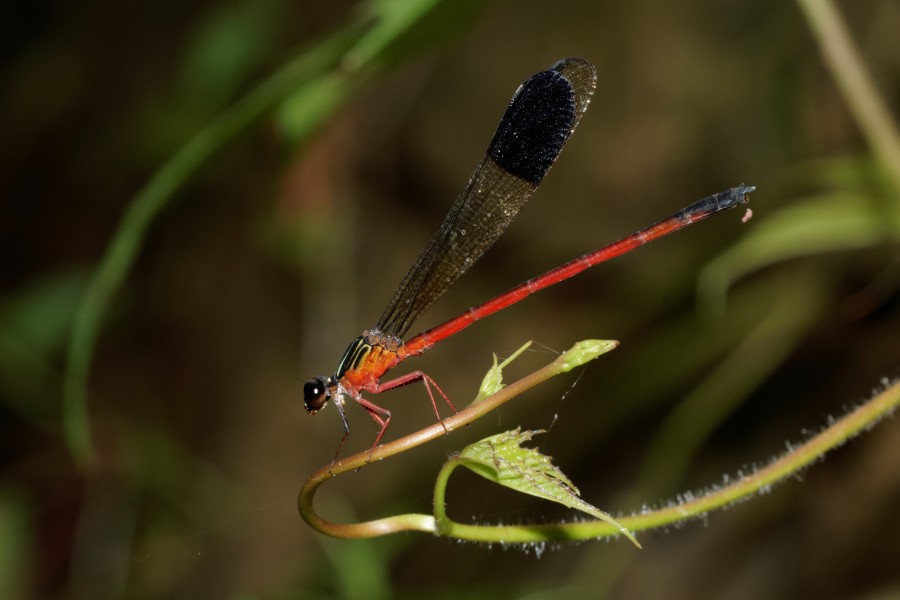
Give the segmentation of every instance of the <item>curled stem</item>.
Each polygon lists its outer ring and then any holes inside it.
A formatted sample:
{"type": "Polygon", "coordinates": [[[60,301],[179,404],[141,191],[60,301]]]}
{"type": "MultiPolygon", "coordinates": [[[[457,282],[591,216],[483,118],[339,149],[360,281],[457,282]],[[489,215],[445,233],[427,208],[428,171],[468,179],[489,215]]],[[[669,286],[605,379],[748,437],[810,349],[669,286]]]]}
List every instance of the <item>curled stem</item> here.
{"type": "MultiPolygon", "coordinates": [[[[832,423],[818,434],[766,466],[739,476],[734,482],[685,501],[673,502],[662,508],[616,518],[619,524],[633,532],[663,527],[701,517],[713,510],[726,507],[768,489],[775,484],[796,475],[809,465],[848,440],[873,426],[900,405],[900,379],[889,384],[878,394],[854,410],[832,423]]],[[[462,540],[503,543],[536,543],[552,541],[569,541],[621,536],[616,526],[600,521],[589,521],[558,524],[510,525],[476,525],[454,522],[447,517],[444,507],[444,491],[450,474],[460,463],[451,458],[441,470],[435,490],[435,515],[439,534],[462,540]]]]}
{"type": "MultiPolygon", "coordinates": [[[[564,373],[586,361],[577,354],[582,351],[585,342],[581,342],[569,350],[557,357],[554,361],[484,399],[473,404],[440,422],[391,442],[383,444],[370,451],[365,451],[338,461],[329,467],[324,467],[311,477],[310,480],[320,477],[324,480],[350,470],[357,469],[371,462],[376,462],[388,457],[411,449],[469,424],[494,410],[522,393],[555,376],[564,373]]],[[[604,347],[603,352],[616,348],[619,342],[611,341],[604,347]]]]}
{"type": "MultiPolygon", "coordinates": [[[[434,495],[434,515],[410,513],[354,524],[338,524],[323,519],[313,509],[313,498],[319,486],[332,477],[367,464],[370,460],[380,460],[444,435],[443,425],[437,423],[427,428],[376,448],[371,454],[367,451],[337,462],[332,468],[323,467],[305,482],[298,499],[298,508],[305,521],[316,530],[329,536],[345,538],[373,537],[403,531],[420,531],[462,540],[496,543],[534,543],[590,539],[619,536],[623,532],[603,520],[554,524],[478,525],[458,523],[448,517],[445,507],[445,490],[451,474],[461,463],[458,457],[451,457],[438,473],[434,495]]],[[[740,475],[727,485],[715,486],[708,492],[667,504],[662,508],[617,518],[618,523],[633,532],[662,527],[701,517],[712,511],[751,497],[786,479],[796,475],[809,465],[853,437],[872,427],[900,405],[900,380],[889,382],[885,380],[881,391],[851,412],[832,422],[816,435],[767,465],[740,475]]],[[[451,431],[482,416],[534,386],[572,368],[573,349],[551,363],[444,421],[447,431],[451,431]]]]}
{"type": "Polygon", "coordinates": [[[476,420],[524,392],[555,376],[566,372],[618,346],[618,341],[587,340],[578,343],[550,363],[484,399],[435,424],[391,442],[383,444],[370,451],[364,451],[321,468],[306,481],[299,494],[298,509],[305,521],[316,530],[335,537],[368,537],[406,530],[434,531],[433,516],[409,514],[363,523],[348,525],[332,523],[320,517],[313,508],[313,496],[320,485],[333,477],[408,450],[449,433],[476,420]]]}

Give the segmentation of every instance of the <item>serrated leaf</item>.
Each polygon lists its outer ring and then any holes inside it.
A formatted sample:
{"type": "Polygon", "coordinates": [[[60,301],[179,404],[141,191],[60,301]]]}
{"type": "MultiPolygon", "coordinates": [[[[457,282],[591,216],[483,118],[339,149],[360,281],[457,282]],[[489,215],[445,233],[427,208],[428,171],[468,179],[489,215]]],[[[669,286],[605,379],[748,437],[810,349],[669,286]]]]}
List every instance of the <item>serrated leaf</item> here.
{"type": "Polygon", "coordinates": [[[639,548],[641,547],[631,532],[608,514],[581,499],[580,493],[571,480],[551,462],[551,458],[534,449],[521,446],[542,430],[533,431],[517,429],[492,436],[464,448],[459,457],[461,464],[488,480],[520,492],[555,502],[591,515],[615,527],[639,548]]]}

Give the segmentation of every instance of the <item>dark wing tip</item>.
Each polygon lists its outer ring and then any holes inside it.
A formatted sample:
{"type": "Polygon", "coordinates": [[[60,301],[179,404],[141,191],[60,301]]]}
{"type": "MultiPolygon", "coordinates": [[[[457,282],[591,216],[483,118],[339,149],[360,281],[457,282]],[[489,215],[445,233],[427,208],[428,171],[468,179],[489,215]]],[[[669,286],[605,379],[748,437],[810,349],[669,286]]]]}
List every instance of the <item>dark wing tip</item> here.
{"type": "Polygon", "coordinates": [[[551,69],[560,73],[569,81],[575,93],[576,109],[576,123],[572,126],[577,125],[577,121],[586,110],[590,102],[592,95],[596,88],[597,76],[595,66],[585,59],[576,57],[559,60],[551,69]]]}
{"type": "Polygon", "coordinates": [[[558,156],[588,105],[596,84],[596,71],[588,61],[578,58],[561,60],[549,69],[535,74],[521,85],[513,97],[488,148],[487,154],[503,169],[535,185],[539,184],[558,156]]]}

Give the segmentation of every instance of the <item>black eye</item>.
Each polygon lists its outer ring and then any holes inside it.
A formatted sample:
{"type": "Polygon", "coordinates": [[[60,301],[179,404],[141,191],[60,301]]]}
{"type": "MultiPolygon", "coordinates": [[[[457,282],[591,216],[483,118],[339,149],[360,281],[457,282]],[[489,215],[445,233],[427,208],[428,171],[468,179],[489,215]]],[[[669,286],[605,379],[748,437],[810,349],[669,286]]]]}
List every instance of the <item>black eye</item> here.
{"type": "Polygon", "coordinates": [[[327,380],[323,377],[318,377],[309,381],[305,384],[303,389],[304,397],[304,405],[307,412],[314,414],[322,408],[328,401],[330,397],[328,391],[327,380]]]}

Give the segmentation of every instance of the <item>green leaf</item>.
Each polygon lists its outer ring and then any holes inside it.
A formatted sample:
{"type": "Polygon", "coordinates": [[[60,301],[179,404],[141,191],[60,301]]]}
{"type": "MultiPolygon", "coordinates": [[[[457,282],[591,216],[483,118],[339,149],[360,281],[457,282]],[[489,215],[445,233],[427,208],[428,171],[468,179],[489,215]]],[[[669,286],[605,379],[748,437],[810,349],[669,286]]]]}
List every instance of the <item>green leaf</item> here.
{"type": "Polygon", "coordinates": [[[560,373],[567,372],[590,361],[595,359],[601,355],[613,350],[619,346],[619,341],[615,340],[601,340],[589,339],[577,342],[575,345],[560,357],[560,373]]]}
{"type": "Polygon", "coordinates": [[[480,386],[478,394],[472,403],[472,405],[498,392],[504,387],[502,373],[503,369],[513,361],[533,343],[528,341],[505,360],[498,365],[496,352],[493,355],[493,365],[486,374],[480,386]]]}
{"type": "Polygon", "coordinates": [[[521,445],[543,431],[524,431],[517,429],[492,436],[464,448],[459,457],[460,463],[479,475],[493,482],[520,492],[555,502],[591,515],[615,527],[639,548],[641,547],[631,532],[606,513],[581,499],[580,493],[573,483],[551,462],[551,458],[532,448],[526,448],[521,445]]]}

